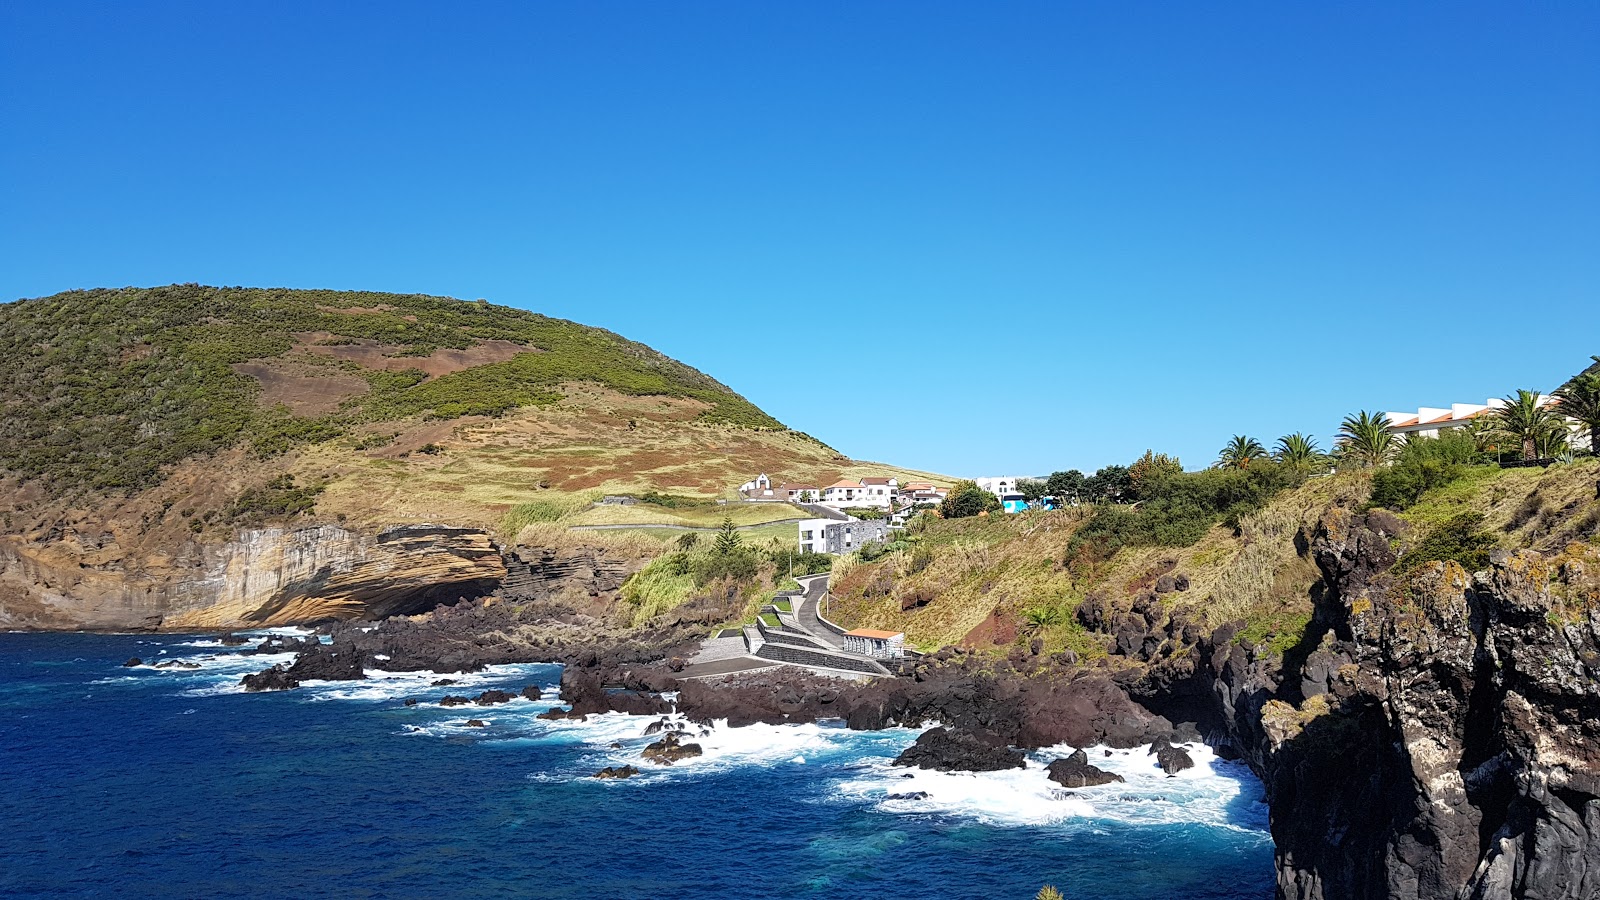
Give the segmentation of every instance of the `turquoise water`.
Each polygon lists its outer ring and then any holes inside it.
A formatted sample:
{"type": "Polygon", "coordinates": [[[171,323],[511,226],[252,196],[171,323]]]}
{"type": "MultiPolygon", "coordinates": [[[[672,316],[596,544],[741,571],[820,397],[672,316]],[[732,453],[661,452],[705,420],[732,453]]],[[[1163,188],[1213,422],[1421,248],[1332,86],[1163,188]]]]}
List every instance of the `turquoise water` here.
{"type": "Polygon", "coordinates": [[[916,737],[913,730],[860,733],[823,725],[715,729],[700,741],[707,755],[624,782],[604,782],[588,777],[602,766],[636,762],[646,720],[613,714],[582,723],[539,722],[533,716],[553,705],[558,666],[502,666],[445,689],[427,686],[440,675],[417,673],[268,694],[242,694],[236,680],[276,659],[244,656],[200,637],[0,634],[0,896],[84,895],[211,897],[859,898],[920,897],[1031,898],[1042,883],[1055,883],[1070,898],[1266,898],[1272,896],[1272,856],[1259,784],[1242,768],[1197,751],[1197,769],[1166,779],[1141,749],[1094,760],[1125,775],[1129,783],[1066,793],[1045,779],[1042,764],[1067,749],[1038,754],[1026,771],[977,775],[906,772],[887,763],[916,737]],[[402,700],[541,684],[551,699],[481,708],[404,707],[402,700]],[[128,657],[198,662],[200,669],[121,668],[128,657]],[[920,792],[928,799],[888,799],[888,794],[920,792]],[[487,721],[485,729],[464,727],[471,716],[487,721]]]}

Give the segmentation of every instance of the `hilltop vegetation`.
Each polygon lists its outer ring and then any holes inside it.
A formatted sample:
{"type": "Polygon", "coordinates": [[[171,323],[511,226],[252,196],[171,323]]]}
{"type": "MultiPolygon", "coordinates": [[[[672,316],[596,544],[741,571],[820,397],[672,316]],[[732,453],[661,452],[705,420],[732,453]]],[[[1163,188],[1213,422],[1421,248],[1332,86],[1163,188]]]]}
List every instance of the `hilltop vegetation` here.
{"type": "Polygon", "coordinates": [[[781,424],[705,374],[609,332],[508,307],[419,295],[175,285],[161,288],[75,291],[0,306],[0,469],[67,487],[133,491],[157,484],[172,464],[243,443],[265,456],[344,435],[359,424],[416,417],[438,420],[502,415],[518,408],[547,406],[563,399],[562,384],[586,381],[629,396],[658,396],[698,401],[697,421],[779,431],[781,424]],[[268,367],[247,375],[240,366],[261,363],[297,366],[291,378],[344,377],[344,394],[332,409],[304,415],[283,404],[262,403],[263,381],[281,373],[268,367]],[[460,350],[454,370],[430,376],[432,356],[460,350]]]}
{"type": "Polygon", "coordinates": [[[1534,392],[1520,391],[1506,399],[1506,408],[1441,437],[1399,441],[1378,413],[1359,413],[1346,419],[1334,452],[1324,453],[1304,434],[1285,435],[1270,453],[1258,439],[1235,435],[1207,470],[1185,472],[1177,460],[1151,451],[1130,465],[1106,466],[1089,477],[1073,470],[1020,484],[1026,496],[1054,496],[1068,508],[1005,517],[979,504],[946,504],[943,518],[921,517],[896,543],[847,558],[835,565],[836,611],[842,623],[904,631],[912,642],[927,647],[955,644],[1034,655],[1069,650],[1082,659],[1122,653],[1107,624],[1132,611],[1148,621],[1164,621],[1164,612],[1182,609],[1188,620],[1209,628],[1242,621],[1238,637],[1279,656],[1299,644],[1310,618],[1319,573],[1309,553],[1318,524],[1338,509],[1386,509],[1398,516],[1395,574],[1403,583],[1441,562],[1454,562],[1470,572],[1487,567],[1493,550],[1528,549],[1559,555],[1574,543],[1600,543],[1599,461],[1589,451],[1572,452],[1569,441],[1596,420],[1588,392],[1600,394],[1598,377],[1585,373],[1556,393],[1560,407],[1538,406],[1534,392]],[[1549,464],[1512,468],[1498,465],[1506,457],[1549,464]]]}

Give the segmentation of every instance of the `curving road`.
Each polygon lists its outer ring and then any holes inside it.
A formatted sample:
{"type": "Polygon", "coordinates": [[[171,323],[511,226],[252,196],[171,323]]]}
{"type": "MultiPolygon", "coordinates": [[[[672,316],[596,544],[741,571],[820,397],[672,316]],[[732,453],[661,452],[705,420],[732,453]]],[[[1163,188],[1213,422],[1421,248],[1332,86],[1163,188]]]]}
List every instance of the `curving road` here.
{"type": "Polygon", "coordinates": [[[823,598],[827,595],[829,575],[820,575],[797,578],[803,589],[803,595],[794,606],[795,618],[802,628],[819,641],[840,650],[843,650],[843,640],[835,633],[820,623],[818,613],[819,606],[823,598]]]}

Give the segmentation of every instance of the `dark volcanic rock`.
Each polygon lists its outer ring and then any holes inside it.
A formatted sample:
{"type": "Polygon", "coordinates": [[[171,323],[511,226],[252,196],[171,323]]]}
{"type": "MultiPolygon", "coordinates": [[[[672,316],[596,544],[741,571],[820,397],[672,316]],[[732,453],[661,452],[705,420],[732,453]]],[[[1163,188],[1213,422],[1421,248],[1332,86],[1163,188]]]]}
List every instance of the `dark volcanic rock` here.
{"type": "Polygon", "coordinates": [[[898,756],[893,764],[899,766],[911,766],[942,771],[995,771],[1025,767],[1025,757],[1023,753],[1008,746],[1003,738],[990,731],[951,730],[941,726],[928,730],[918,737],[917,741],[898,756]]]}
{"type": "Polygon", "coordinates": [[[488,706],[500,703],[510,702],[516,696],[503,690],[486,690],[476,697],[473,702],[477,705],[482,706],[488,706]]]}
{"type": "Polygon", "coordinates": [[[314,680],[359,680],[365,678],[362,653],[348,648],[339,648],[317,644],[314,649],[299,654],[288,670],[289,675],[299,682],[314,680]]]}
{"type": "Polygon", "coordinates": [[[1049,779],[1068,788],[1080,788],[1125,781],[1121,776],[1108,772],[1088,763],[1087,753],[1079,749],[1068,757],[1052,761],[1047,768],[1049,779]]]}
{"type": "Polygon", "coordinates": [[[1277,859],[1278,896],[1295,900],[1591,900],[1600,896],[1600,607],[1600,550],[1576,544],[1554,554],[1496,552],[1487,571],[1468,573],[1455,563],[1433,563],[1408,574],[1394,569],[1407,525],[1389,513],[1334,508],[1299,542],[1323,576],[1313,595],[1314,613],[1297,654],[1281,659],[1237,638],[1238,626],[1223,626],[1185,651],[1153,665],[1133,691],[1147,701],[1201,721],[1221,757],[1240,754],[1266,783],[1277,859]]]}
{"type": "Polygon", "coordinates": [[[595,773],[592,777],[599,779],[626,779],[638,775],[640,770],[631,765],[625,765],[620,767],[607,767],[595,773]]]}
{"type": "Polygon", "coordinates": [[[142,665],[143,661],[137,657],[132,657],[124,663],[122,667],[136,667],[142,665]]]}
{"type": "Polygon", "coordinates": [[[278,635],[270,635],[258,645],[252,649],[240,651],[245,654],[263,654],[296,653],[308,652],[322,646],[318,637],[314,635],[310,635],[302,637],[278,635]]]}
{"type": "Polygon", "coordinates": [[[467,705],[473,702],[468,698],[463,696],[453,695],[448,695],[439,700],[439,705],[443,707],[451,707],[467,705]]]}
{"type": "Polygon", "coordinates": [[[922,800],[929,799],[931,795],[928,792],[920,791],[915,792],[895,793],[888,794],[885,799],[890,800],[922,800]]]}
{"type": "Polygon", "coordinates": [[[1158,765],[1169,776],[1190,768],[1194,766],[1193,760],[1184,748],[1169,745],[1158,751],[1157,756],[1158,765]]]}
{"type": "Polygon", "coordinates": [[[645,747],[641,754],[644,759],[663,765],[671,765],[677,761],[702,755],[703,750],[699,744],[683,744],[676,733],[668,733],[660,740],[645,747]]]}
{"type": "Polygon", "coordinates": [[[272,667],[261,672],[247,675],[241,679],[241,685],[248,691],[254,692],[292,689],[299,686],[299,682],[288,674],[287,668],[280,664],[272,667]]]}
{"type": "Polygon", "coordinates": [[[247,641],[246,638],[230,633],[225,633],[218,636],[217,640],[224,646],[231,647],[244,645],[247,641]]]}
{"type": "Polygon", "coordinates": [[[524,699],[531,701],[536,701],[542,699],[542,691],[537,685],[528,685],[523,688],[520,694],[524,699]]]}
{"type": "Polygon", "coordinates": [[[486,727],[486,723],[484,721],[477,719],[470,719],[465,723],[465,727],[470,727],[479,728],[486,727]]]}
{"type": "Polygon", "coordinates": [[[430,686],[435,687],[455,686],[458,682],[458,679],[441,678],[430,683],[430,686]]]}
{"type": "Polygon", "coordinates": [[[408,698],[404,700],[404,706],[411,707],[415,706],[419,703],[416,698],[408,698]]]}

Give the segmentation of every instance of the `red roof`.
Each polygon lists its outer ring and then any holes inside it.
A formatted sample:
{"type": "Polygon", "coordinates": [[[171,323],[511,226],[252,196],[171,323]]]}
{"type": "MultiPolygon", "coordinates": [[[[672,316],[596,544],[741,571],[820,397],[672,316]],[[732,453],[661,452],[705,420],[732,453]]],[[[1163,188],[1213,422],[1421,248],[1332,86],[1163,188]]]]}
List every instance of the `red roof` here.
{"type": "Polygon", "coordinates": [[[888,640],[899,637],[903,637],[903,633],[861,628],[846,632],[845,636],[850,636],[882,640],[888,640]]]}
{"type": "Polygon", "coordinates": [[[1442,416],[1428,421],[1426,424],[1436,424],[1451,421],[1454,417],[1452,413],[1447,413],[1442,416]]]}
{"type": "Polygon", "coordinates": [[[1394,428],[1411,426],[1418,423],[1418,417],[1413,416],[1411,417],[1390,423],[1389,427],[1394,428]]]}
{"type": "Polygon", "coordinates": [[[887,485],[894,479],[882,477],[861,478],[860,483],[864,485],[887,485]]]}
{"type": "Polygon", "coordinates": [[[844,488],[859,489],[862,485],[858,482],[854,482],[845,480],[847,481],[841,481],[829,486],[829,489],[844,488]]]}

